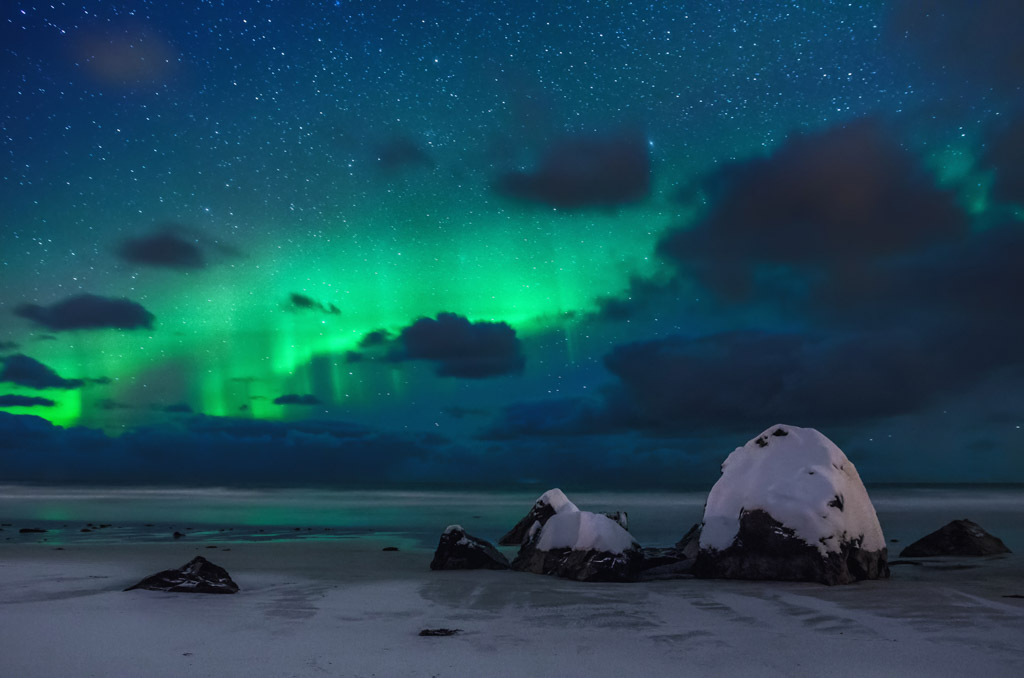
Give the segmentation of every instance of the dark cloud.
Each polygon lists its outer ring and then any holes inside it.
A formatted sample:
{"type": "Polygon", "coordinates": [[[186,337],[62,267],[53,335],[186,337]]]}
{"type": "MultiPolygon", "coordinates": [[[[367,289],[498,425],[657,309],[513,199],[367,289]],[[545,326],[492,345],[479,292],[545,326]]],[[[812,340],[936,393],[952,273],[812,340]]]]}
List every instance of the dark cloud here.
{"type": "Polygon", "coordinates": [[[67,390],[79,388],[84,385],[84,381],[79,379],[63,379],[55,370],[32,358],[23,354],[15,354],[5,357],[0,357],[0,362],[4,366],[0,370],[0,382],[8,382],[27,387],[40,390],[53,388],[67,390]]]}
{"type": "Polygon", "coordinates": [[[185,413],[189,414],[194,412],[191,406],[186,403],[175,403],[160,408],[162,412],[173,413],[185,413]]]}
{"type": "Polygon", "coordinates": [[[370,345],[384,346],[386,359],[393,362],[422,360],[435,363],[437,376],[479,379],[521,373],[526,365],[521,345],[514,329],[505,322],[471,322],[465,317],[452,313],[442,312],[435,318],[423,317],[406,327],[394,338],[382,345],[375,339],[370,345]]]}
{"type": "Polygon", "coordinates": [[[33,304],[23,304],[16,307],[13,313],[30,320],[53,331],[63,331],[83,329],[134,329],[141,328],[152,329],[155,316],[139,304],[125,298],[111,298],[88,294],[83,294],[62,300],[48,306],[33,304]]]}
{"type": "Polygon", "coordinates": [[[642,312],[669,304],[676,308],[680,308],[679,291],[679,277],[655,280],[631,274],[626,290],[616,295],[604,295],[595,300],[597,310],[590,315],[596,319],[610,321],[623,321],[632,319],[642,312]]]}
{"type": "Polygon", "coordinates": [[[17,395],[0,395],[0,407],[31,407],[35,406],[50,407],[56,405],[55,401],[46,398],[17,395]]]}
{"type": "Polygon", "coordinates": [[[514,403],[506,406],[482,432],[479,437],[486,440],[499,440],[512,439],[524,436],[550,437],[599,435],[627,430],[634,422],[629,421],[624,411],[613,411],[608,402],[599,398],[570,397],[566,398],[514,403]]]}
{"type": "Polygon", "coordinates": [[[291,293],[289,296],[289,302],[288,309],[295,311],[313,311],[331,315],[338,315],[342,312],[333,304],[324,304],[315,300],[308,296],[297,293],[291,293]]]}
{"type": "Polygon", "coordinates": [[[677,335],[619,345],[606,355],[603,363],[614,379],[596,397],[520,403],[504,408],[484,437],[513,438],[518,436],[578,435],[627,430],[677,434],[714,430],[756,431],[776,421],[809,422],[816,426],[854,425],[917,412],[1024,363],[1024,314],[1020,314],[1017,290],[1024,289],[1024,226],[1013,223],[965,235],[959,239],[889,260],[873,269],[881,294],[868,293],[864,287],[834,289],[803,309],[796,325],[810,325],[815,330],[786,331],[742,330],[689,336],[677,335]]]}
{"type": "Polygon", "coordinates": [[[7,351],[16,350],[19,346],[18,342],[8,341],[0,341],[0,351],[7,351]]]}
{"type": "Polygon", "coordinates": [[[566,138],[555,144],[543,155],[535,169],[527,172],[520,171],[504,174],[493,185],[498,193],[517,200],[567,209],[595,207],[610,207],[639,202],[647,198],[651,190],[651,162],[648,143],[643,134],[636,132],[626,132],[606,136],[594,135],[566,138]]]}
{"type": "Polygon", "coordinates": [[[390,173],[396,172],[404,169],[417,167],[431,169],[435,167],[435,161],[423,147],[410,137],[400,136],[391,139],[379,146],[375,152],[377,161],[381,169],[390,173]]]}
{"type": "Polygon", "coordinates": [[[95,385],[108,385],[114,381],[109,377],[98,377],[96,378],[87,378],[83,380],[86,384],[95,385]]]}
{"type": "Polygon", "coordinates": [[[693,225],[668,231],[659,242],[658,253],[694,276],[705,287],[725,299],[744,300],[759,290],[763,293],[790,296],[806,293],[807,283],[852,286],[871,285],[871,265],[881,258],[905,254],[964,234],[968,220],[951,191],[938,188],[934,179],[882,124],[874,120],[861,120],[814,134],[792,136],[771,155],[726,165],[701,182],[698,188],[708,202],[707,212],[693,225]],[[788,275],[795,272],[808,278],[793,286],[788,275]]]}
{"type": "Polygon", "coordinates": [[[315,405],[322,404],[322,401],[314,395],[308,394],[287,394],[278,397],[273,400],[273,404],[284,405],[315,405]]]}
{"type": "Polygon", "coordinates": [[[365,334],[358,344],[360,348],[369,348],[386,345],[394,336],[386,329],[378,329],[365,334]]]}
{"type": "Polygon", "coordinates": [[[755,429],[764,421],[812,421],[824,425],[906,413],[924,404],[934,389],[951,377],[935,374],[936,358],[912,336],[905,333],[818,337],[795,334],[773,334],[757,331],[743,331],[692,338],[677,336],[619,346],[604,359],[608,370],[618,378],[618,387],[607,400],[611,409],[623,411],[638,427],[669,428],[727,425],[755,429]]]}
{"type": "Polygon", "coordinates": [[[991,87],[999,91],[1018,95],[1024,75],[1024,5],[1018,0],[895,0],[892,4],[887,28],[890,39],[900,44],[906,43],[934,67],[934,72],[954,81],[953,85],[991,87]]]}
{"type": "MultiPolygon", "coordinates": [[[[114,438],[99,431],[81,427],[59,428],[36,416],[0,413],[0,476],[9,481],[68,483],[124,483],[170,485],[212,484],[234,486],[242,485],[379,487],[392,483],[436,482],[437,477],[427,462],[434,457],[441,459],[449,442],[440,436],[384,433],[340,422],[281,422],[196,416],[176,419],[173,423],[131,430],[114,438]],[[203,469],[200,479],[196,469],[203,469]]],[[[466,473],[458,474],[468,455],[463,455],[458,464],[447,466],[455,482],[468,480],[466,473]]]]}
{"type": "Polygon", "coordinates": [[[702,444],[703,454],[686,454],[674,445],[650,445],[615,437],[562,438],[554,441],[514,440],[463,446],[435,434],[384,432],[344,422],[306,420],[291,422],[197,416],[178,419],[166,426],[134,429],[112,438],[89,428],[59,428],[36,416],[0,413],[0,477],[12,482],[130,484],[185,486],[197,483],[196,468],[203,468],[202,484],[224,486],[325,486],[359,488],[400,487],[404,486],[510,488],[525,492],[527,499],[550,487],[560,486],[569,490],[589,488],[686,488],[697,482],[713,482],[724,454],[741,441],[728,440],[702,444]]]}
{"type": "Polygon", "coordinates": [[[182,271],[201,269],[206,268],[206,261],[201,248],[194,239],[188,239],[174,230],[167,229],[137,238],[126,239],[117,250],[118,256],[128,262],[148,266],[172,269],[182,271]]]}

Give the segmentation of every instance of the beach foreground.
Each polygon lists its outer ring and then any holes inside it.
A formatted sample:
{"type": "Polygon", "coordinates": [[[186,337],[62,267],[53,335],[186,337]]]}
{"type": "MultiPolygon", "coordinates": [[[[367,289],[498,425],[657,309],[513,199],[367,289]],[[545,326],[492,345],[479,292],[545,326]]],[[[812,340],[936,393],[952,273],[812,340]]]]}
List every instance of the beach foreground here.
{"type": "Polygon", "coordinates": [[[241,543],[215,549],[183,543],[156,544],[71,545],[61,550],[42,544],[9,545],[0,554],[0,675],[31,676],[620,676],[624,675],[833,676],[1024,675],[1024,597],[1024,580],[1018,555],[987,559],[929,560],[923,565],[894,565],[892,579],[837,587],[795,583],[681,580],[632,584],[585,584],[530,574],[484,571],[431,572],[429,549],[403,545],[399,552],[384,552],[385,537],[333,541],[241,543]],[[173,594],[122,589],[159,570],[182,565],[197,554],[227,568],[242,590],[236,595],[173,594]],[[460,629],[453,637],[419,637],[421,629],[460,629]]]}

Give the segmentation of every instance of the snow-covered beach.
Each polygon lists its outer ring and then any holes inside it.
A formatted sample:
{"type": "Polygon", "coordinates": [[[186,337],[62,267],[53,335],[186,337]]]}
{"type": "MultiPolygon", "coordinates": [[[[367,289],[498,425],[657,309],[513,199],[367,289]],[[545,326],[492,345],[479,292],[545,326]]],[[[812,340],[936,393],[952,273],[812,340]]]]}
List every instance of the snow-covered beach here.
{"type": "Polygon", "coordinates": [[[959,561],[930,566],[896,566],[892,579],[839,587],[792,583],[683,580],[634,584],[587,584],[516,572],[430,572],[428,550],[381,551],[387,541],[369,539],[309,543],[277,542],[236,545],[229,551],[177,544],[67,547],[62,551],[31,545],[4,548],[0,570],[0,669],[9,676],[451,676],[607,676],[638,675],[861,676],[1020,675],[1024,670],[1024,599],[1003,597],[1024,594],[1019,560],[1015,557],[971,563],[974,569],[958,570],[959,561]],[[242,589],[238,595],[193,595],[121,590],[148,573],[181,564],[199,552],[229,570],[242,589]],[[421,629],[461,629],[451,637],[419,637],[421,629]]]}
{"type": "MultiPolygon", "coordinates": [[[[490,517],[488,507],[446,495],[381,495],[409,514],[410,530],[397,525],[343,535],[321,528],[260,541],[260,528],[196,529],[178,541],[161,532],[112,532],[118,525],[84,534],[66,511],[66,539],[58,545],[55,532],[19,535],[17,529],[39,505],[57,517],[57,494],[35,488],[32,500],[6,493],[5,515],[20,516],[0,536],[0,674],[15,676],[317,676],[619,676],[623,675],[852,676],[1021,675],[1024,671],[1024,597],[1023,541],[1020,533],[1021,490],[885,490],[873,497],[890,544],[892,562],[903,545],[954,517],[971,517],[1002,538],[1015,553],[1005,557],[928,559],[922,564],[894,564],[891,579],[829,587],[816,584],[685,579],[627,584],[582,583],[526,573],[491,571],[431,572],[428,566],[440,527],[431,544],[416,521],[417,505],[443,506],[451,521],[478,522],[475,530],[492,539],[505,513],[516,518],[528,505],[514,504],[490,517]],[[155,572],[182,564],[200,554],[228,570],[241,589],[237,595],[187,595],[122,589],[155,572]],[[461,630],[448,637],[420,637],[419,631],[440,628],[461,630]]],[[[671,506],[690,506],[692,496],[573,493],[575,502],[592,507],[604,500],[630,512],[637,532],[650,542],[643,524],[659,517],[666,541],[679,537],[689,524],[671,528],[668,523],[690,520],[692,506],[673,516],[671,506]]],[[[76,509],[109,507],[114,491],[100,500],[94,490],[90,500],[74,499],[76,509]]],[[[192,512],[221,499],[190,491],[192,512]]],[[[141,521],[154,509],[136,496],[132,504],[141,521]]]]}

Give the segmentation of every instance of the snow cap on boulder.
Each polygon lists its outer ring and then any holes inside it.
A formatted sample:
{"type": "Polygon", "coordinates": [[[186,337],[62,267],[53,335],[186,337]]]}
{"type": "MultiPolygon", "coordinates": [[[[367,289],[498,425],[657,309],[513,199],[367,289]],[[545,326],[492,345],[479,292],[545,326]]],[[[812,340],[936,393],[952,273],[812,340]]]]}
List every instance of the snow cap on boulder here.
{"type": "Polygon", "coordinates": [[[839,552],[846,543],[857,542],[863,551],[880,551],[887,546],[873,506],[855,467],[838,447],[817,430],[777,424],[733,451],[722,465],[722,474],[708,496],[700,539],[700,549],[723,550],[731,546],[739,533],[741,513],[762,510],[821,553],[839,552]]]}
{"type": "Polygon", "coordinates": [[[537,544],[538,549],[546,551],[565,548],[580,551],[599,551],[609,553],[622,553],[627,550],[639,548],[632,535],[616,521],[603,514],[577,510],[557,513],[548,520],[541,529],[537,544]]]}
{"type": "Polygon", "coordinates": [[[532,537],[540,527],[544,525],[550,517],[556,514],[566,512],[578,512],[579,510],[566,496],[560,489],[554,488],[542,494],[535,502],[528,514],[521,519],[514,527],[499,540],[499,544],[509,546],[522,544],[532,537]]]}

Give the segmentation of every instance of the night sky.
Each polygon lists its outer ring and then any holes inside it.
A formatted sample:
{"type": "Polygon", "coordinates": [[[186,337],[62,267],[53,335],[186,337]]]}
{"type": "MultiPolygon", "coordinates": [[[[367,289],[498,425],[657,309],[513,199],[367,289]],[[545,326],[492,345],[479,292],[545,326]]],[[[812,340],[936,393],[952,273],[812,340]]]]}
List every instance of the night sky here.
{"type": "Polygon", "coordinates": [[[1024,481],[1024,5],[1016,0],[605,2],[144,1],[7,2],[0,8],[0,479],[48,482],[379,486],[405,484],[682,487],[712,482],[726,453],[777,422],[818,428],[843,448],[868,480],[879,482],[1024,481]]]}

